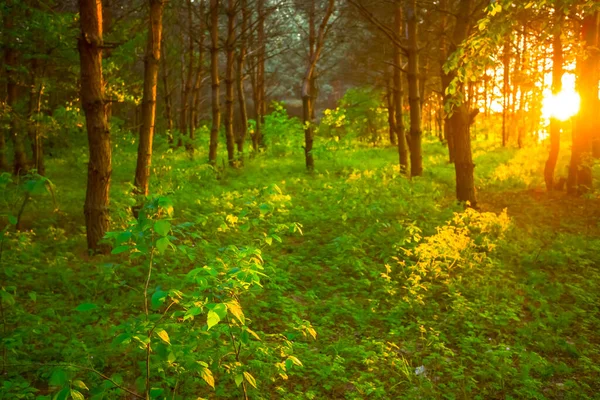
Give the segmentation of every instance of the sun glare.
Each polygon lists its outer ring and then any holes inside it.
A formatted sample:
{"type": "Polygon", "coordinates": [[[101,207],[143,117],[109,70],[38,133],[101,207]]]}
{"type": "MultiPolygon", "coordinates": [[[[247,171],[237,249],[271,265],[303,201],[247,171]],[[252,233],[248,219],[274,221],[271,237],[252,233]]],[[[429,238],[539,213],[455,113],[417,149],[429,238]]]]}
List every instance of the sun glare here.
{"type": "Polygon", "coordinates": [[[548,119],[551,117],[557,118],[558,120],[565,121],[569,119],[578,113],[580,105],[580,96],[575,90],[575,75],[567,73],[562,77],[563,87],[561,92],[555,95],[548,89],[544,91],[543,105],[542,110],[543,118],[548,119]]]}

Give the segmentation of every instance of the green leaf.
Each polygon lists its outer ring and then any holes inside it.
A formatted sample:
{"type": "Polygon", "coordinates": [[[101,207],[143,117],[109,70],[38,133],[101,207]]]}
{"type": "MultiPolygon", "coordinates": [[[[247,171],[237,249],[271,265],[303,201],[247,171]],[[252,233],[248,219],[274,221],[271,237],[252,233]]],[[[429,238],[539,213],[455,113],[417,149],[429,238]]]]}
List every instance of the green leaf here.
{"type": "Polygon", "coordinates": [[[78,390],[71,389],[70,393],[73,400],[85,400],[85,398],[81,392],[77,391],[78,390]]]}
{"type": "Polygon", "coordinates": [[[170,244],[170,242],[168,238],[164,237],[159,239],[158,239],[156,243],[156,247],[160,254],[164,253],[167,248],[170,244]]]}
{"type": "Polygon", "coordinates": [[[130,248],[130,246],[124,245],[123,246],[119,246],[115,248],[111,251],[111,254],[119,254],[128,251],[130,248]]]}
{"type": "Polygon", "coordinates": [[[76,387],[83,390],[89,390],[89,389],[82,380],[76,380],[72,382],[72,386],[76,387]]]}
{"type": "Polygon", "coordinates": [[[163,329],[157,329],[156,332],[160,339],[165,342],[165,343],[170,345],[171,344],[169,336],[167,332],[163,329]]]}
{"type": "Polygon", "coordinates": [[[160,290],[158,290],[152,295],[151,300],[152,307],[157,308],[161,306],[165,301],[168,294],[167,292],[160,290]]]}
{"type": "Polygon", "coordinates": [[[49,381],[49,385],[52,386],[60,387],[65,385],[68,381],[68,379],[66,371],[62,369],[58,368],[59,369],[54,369],[50,377],[49,381]]]}
{"type": "Polygon", "coordinates": [[[212,329],[211,328],[219,323],[221,319],[218,314],[211,310],[208,311],[207,321],[208,329],[212,329]]]}
{"type": "Polygon", "coordinates": [[[3,303],[5,303],[10,306],[14,305],[15,303],[14,297],[10,293],[3,289],[1,290],[0,291],[0,297],[3,303]]]}
{"type": "Polygon", "coordinates": [[[164,393],[164,389],[160,388],[151,388],[150,391],[150,397],[154,399],[159,397],[160,396],[164,393]]]}
{"type": "Polygon", "coordinates": [[[197,306],[194,306],[187,310],[185,314],[183,319],[184,321],[188,319],[190,319],[202,313],[202,308],[197,306]]]}
{"type": "Polygon", "coordinates": [[[237,387],[239,387],[243,381],[243,375],[241,374],[237,374],[234,379],[237,387]]]}
{"type": "Polygon", "coordinates": [[[257,388],[256,381],[254,377],[249,373],[247,372],[243,372],[244,377],[248,383],[254,387],[255,388],[257,388]]]}
{"type": "Polygon", "coordinates": [[[213,312],[217,313],[220,318],[220,319],[224,319],[226,317],[227,313],[227,305],[223,303],[218,303],[213,306],[212,309],[213,312]]]}
{"type": "Polygon", "coordinates": [[[37,300],[37,293],[34,291],[30,291],[28,294],[28,295],[33,302],[36,302],[37,300]]]}
{"type": "Polygon", "coordinates": [[[12,215],[9,215],[8,218],[9,223],[12,225],[16,225],[18,221],[16,217],[12,215]]]}
{"type": "Polygon", "coordinates": [[[53,400],[67,400],[71,391],[69,387],[65,387],[60,391],[53,397],[53,400]]]}
{"type": "Polygon", "coordinates": [[[168,235],[171,229],[171,225],[169,221],[164,220],[160,220],[155,222],[154,226],[154,230],[158,235],[163,236],[163,237],[168,235]]]}
{"type": "Polygon", "coordinates": [[[74,309],[77,311],[83,312],[93,310],[99,307],[96,304],[92,303],[83,303],[78,306],[74,309]]]}
{"type": "Polygon", "coordinates": [[[203,380],[210,386],[214,389],[215,382],[214,377],[211,371],[211,370],[206,367],[204,367],[200,372],[200,374],[203,380]]]}

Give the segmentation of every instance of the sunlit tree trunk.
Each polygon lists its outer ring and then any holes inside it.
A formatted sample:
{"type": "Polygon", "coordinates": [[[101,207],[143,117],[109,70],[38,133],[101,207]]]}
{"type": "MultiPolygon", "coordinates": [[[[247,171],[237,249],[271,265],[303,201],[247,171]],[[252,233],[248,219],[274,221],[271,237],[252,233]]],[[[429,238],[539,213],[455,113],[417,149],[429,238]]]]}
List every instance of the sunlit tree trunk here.
{"type": "Polygon", "coordinates": [[[421,103],[418,75],[419,71],[417,29],[417,17],[416,0],[407,0],[406,5],[407,37],[408,72],[407,75],[410,112],[410,148],[411,170],[411,176],[422,176],[422,154],[421,103]]]}
{"type": "MultiPolygon", "coordinates": [[[[408,170],[408,151],[403,119],[403,103],[402,80],[401,72],[402,60],[402,56],[401,49],[396,45],[394,45],[393,53],[394,61],[394,74],[393,78],[394,84],[394,99],[395,107],[396,129],[398,150],[400,169],[401,173],[405,174],[408,170]]],[[[401,38],[403,29],[402,30],[403,21],[401,4],[398,2],[395,8],[395,33],[401,38]]]]}
{"type": "Polygon", "coordinates": [[[220,104],[220,92],[218,48],[219,44],[219,0],[210,0],[211,38],[211,69],[212,91],[211,101],[212,107],[212,124],[210,136],[209,153],[209,163],[216,166],[217,158],[218,139],[221,119],[220,104]]]}
{"type": "Polygon", "coordinates": [[[227,17],[227,28],[226,53],[226,66],[225,83],[226,87],[225,100],[225,114],[224,119],[225,125],[226,143],[228,158],[228,162],[230,166],[235,166],[235,143],[233,122],[234,112],[234,65],[235,61],[234,54],[234,48],[236,39],[235,30],[235,21],[236,17],[235,0],[228,0],[227,17]]]}
{"type": "Polygon", "coordinates": [[[148,195],[149,181],[152,153],[152,149],[156,115],[156,102],[162,38],[162,21],[164,0],[149,0],[149,24],[145,58],[144,59],[144,82],[141,117],[141,124],[139,135],[138,151],[134,185],[136,194],[148,195]]]}
{"type": "MultiPolygon", "coordinates": [[[[549,130],[550,138],[550,144],[549,155],[545,165],[544,176],[547,190],[550,191],[554,190],[554,175],[560,149],[560,141],[561,123],[559,118],[551,117],[549,130]]],[[[552,82],[552,91],[553,95],[557,95],[562,89],[563,61],[563,53],[561,36],[562,32],[562,23],[563,17],[561,12],[557,10],[559,14],[556,23],[555,30],[553,36],[553,53],[552,82]]]]}
{"type": "Polygon", "coordinates": [[[103,45],[102,28],[102,3],[96,0],[79,0],[81,36],[78,41],[80,57],[81,83],[81,100],[86,119],[89,147],[89,156],[86,198],[84,209],[86,224],[88,249],[106,254],[109,250],[108,246],[98,244],[109,228],[109,192],[111,176],[111,151],[110,134],[108,125],[102,69],[102,49],[103,45]]]}
{"type": "MultiPolygon", "coordinates": [[[[305,144],[304,148],[305,154],[305,163],[308,170],[311,171],[314,169],[314,157],[312,151],[313,145],[314,125],[314,121],[313,117],[314,113],[313,92],[312,87],[314,84],[314,75],[316,66],[323,49],[328,23],[334,9],[335,0],[328,0],[328,5],[318,30],[317,34],[314,38],[314,46],[312,46],[312,41],[313,37],[309,38],[309,46],[314,47],[314,51],[311,50],[310,58],[304,76],[302,87],[303,120],[305,139],[305,144]]],[[[314,0],[312,0],[311,14],[314,14],[314,0]]],[[[314,18],[312,18],[313,24],[314,27],[314,18]]]]}
{"type": "Polygon", "coordinates": [[[595,131],[598,127],[597,118],[598,111],[595,107],[598,94],[598,42],[600,14],[597,11],[584,17],[582,28],[581,38],[585,45],[585,49],[588,54],[578,60],[578,90],[581,97],[581,104],[579,113],[576,118],[573,133],[573,144],[567,184],[568,193],[579,194],[588,192],[592,190],[592,143],[595,131]]]}
{"type": "Polygon", "coordinates": [[[440,0],[439,4],[440,14],[440,39],[439,56],[440,78],[442,85],[442,100],[444,105],[444,119],[443,124],[444,138],[448,146],[449,158],[449,162],[453,163],[455,158],[454,153],[454,136],[452,133],[452,127],[449,114],[445,112],[445,108],[450,97],[446,92],[452,80],[452,76],[444,71],[444,65],[449,55],[449,50],[447,36],[447,21],[448,7],[447,0],[440,0]]]}
{"type": "MultiPolygon", "coordinates": [[[[464,202],[469,202],[472,207],[476,206],[476,200],[474,180],[474,165],[472,159],[471,141],[470,132],[470,125],[472,121],[467,105],[463,103],[455,108],[450,119],[452,133],[454,138],[455,154],[456,194],[459,201],[464,202]]],[[[473,8],[473,0],[462,0],[459,6],[456,23],[454,30],[452,48],[453,52],[460,43],[467,38],[469,29],[470,19],[473,8]]],[[[460,97],[463,89],[459,84],[453,97],[460,97]]],[[[457,74],[453,71],[451,75],[457,74]]]]}
{"type": "Polygon", "coordinates": [[[502,123],[502,146],[506,147],[508,140],[508,116],[509,106],[510,84],[510,49],[511,43],[509,38],[507,38],[504,44],[503,55],[503,100],[502,123]]]}
{"type": "Polygon", "coordinates": [[[244,87],[244,77],[245,63],[247,51],[247,39],[249,23],[249,11],[247,5],[247,0],[241,0],[241,9],[242,19],[240,27],[240,33],[239,38],[240,44],[237,59],[237,70],[236,81],[238,98],[240,115],[240,129],[236,138],[238,157],[239,162],[243,165],[244,159],[244,145],[246,138],[248,127],[248,119],[246,99],[244,87]]]}

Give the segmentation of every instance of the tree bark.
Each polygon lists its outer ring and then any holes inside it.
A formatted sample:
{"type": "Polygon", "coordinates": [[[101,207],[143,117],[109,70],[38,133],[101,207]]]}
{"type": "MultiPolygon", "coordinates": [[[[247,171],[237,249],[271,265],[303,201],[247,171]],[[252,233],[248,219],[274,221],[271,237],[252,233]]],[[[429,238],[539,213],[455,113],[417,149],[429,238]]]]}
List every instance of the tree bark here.
{"type": "Polygon", "coordinates": [[[421,101],[418,76],[419,70],[418,54],[417,27],[416,0],[408,0],[406,4],[407,35],[408,41],[407,51],[408,59],[408,75],[407,73],[410,114],[410,147],[411,169],[411,177],[417,176],[421,176],[423,171],[422,162],[422,152],[421,105],[421,101]]]}
{"type": "Polygon", "coordinates": [[[248,127],[248,119],[246,99],[244,88],[244,75],[245,63],[247,52],[247,31],[249,24],[249,11],[247,5],[247,0],[241,0],[241,7],[242,19],[240,27],[240,45],[237,60],[237,73],[236,80],[240,117],[240,130],[239,130],[236,138],[238,157],[238,162],[243,166],[244,158],[244,145],[246,138],[248,127]]]}
{"type": "Polygon", "coordinates": [[[39,123],[37,119],[39,118],[41,109],[41,101],[44,89],[44,85],[41,81],[38,85],[37,76],[39,72],[36,58],[32,60],[30,79],[30,95],[29,102],[28,125],[28,135],[30,139],[33,159],[33,166],[39,175],[45,175],[45,166],[43,160],[43,150],[42,139],[39,132],[39,123]]]}
{"type": "Polygon", "coordinates": [[[225,83],[226,87],[225,100],[225,116],[224,120],[225,124],[226,143],[228,158],[228,162],[231,167],[235,166],[235,144],[233,120],[234,116],[234,65],[235,61],[234,54],[234,48],[236,39],[235,28],[236,9],[235,8],[235,0],[228,0],[227,17],[227,28],[226,51],[226,66],[225,83]]]}
{"type": "Polygon", "coordinates": [[[155,129],[156,109],[156,102],[158,79],[158,74],[160,63],[162,36],[162,21],[164,0],[149,0],[149,9],[150,7],[148,34],[146,52],[144,63],[144,82],[141,117],[141,124],[139,135],[137,162],[134,185],[135,186],[134,193],[138,194],[147,195],[149,190],[149,180],[151,163],[153,139],[155,129]]]}
{"type": "MultiPolygon", "coordinates": [[[[27,161],[23,139],[18,126],[18,116],[15,109],[18,95],[17,90],[17,80],[18,56],[17,51],[11,44],[11,39],[5,41],[4,54],[6,85],[6,103],[9,113],[9,136],[13,143],[13,150],[14,154],[13,165],[13,174],[21,174],[27,172],[27,161]]],[[[11,9],[15,7],[14,0],[7,2],[7,11],[4,17],[4,27],[5,31],[11,33],[14,27],[13,20],[14,16],[11,9]]]]}
{"type": "Polygon", "coordinates": [[[597,128],[597,110],[595,106],[597,102],[598,88],[598,38],[600,27],[600,12],[595,12],[584,17],[581,36],[588,56],[578,60],[578,90],[581,97],[580,111],[576,119],[573,131],[573,144],[567,184],[567,189],[570,194],[583,194],[592,190],[592,142],[597,128]]]}
{"type": "Polygon", "coordinates": [[[204,54],[205,28],[202,22],[204,15],[204,0],[200,0],[200,9],[199,13],[201,17],[200,20],[200,30],[198,50],[199,50],[198,63],[196,69],[195,84],[194,82],[192,105],[190,119],[190,146],[188,150],[193,150],[191,143],[195,138],[195,130],[197,129],[199,121],[198,115],[199,116],[201,93],[201,83],[203,78],[204,58],[204,54]]]}
{"type": "Polygon", "coordinates": [[[217,159],[218,139],[221,119],[220,106],[220,92],[218,51],[219,31],[219,0],[210,0],[211,30],[211,69],[212,91],[212,124],[210,136],[209,153],[209,163],[216,167],[217,159]]]}
{"type": "MultiPolygon", "coordinates": [[[[185,73],[182,77],[184,80],[182,88],[180,123],[180,139],[178,144],[180,147],[183,143],[182,137],[188,135],[190,114],[189,110],[190,106],[190,96],[192,89],[192,83],[194,68],[194,43],[192,9],[192,0],[187,0],[187,11],[188,33],[188,64],[185,73]]],[[[186,148],[189,149],[190,144],[186,144],[186,148]]],[[[182,56],[184,61],[186,56],[182,56]]]]}
{"type": "MultiPolygon", "coordinates": [[[[559,118],[551,117],[549,130],[550,136],[550,144],[549,155],[545,165],[544,175],[547,191],[554,191],[554,175],[560,149],[560,141],[561,123],[559,118]]],[[[552,94],[556,95],[561,92],[562,88],[563,62],[563,53],[561,36],[562,30],[562,23],[563,17],[560,10],[556,10],[558,16],[553,37],[553,56],[552,79],[552,94]]]]}
{"type": "Polygon", "coordinates": [[[165,116],[167,124],[167,131],[168,141],[170,145],[173,145],[173,123],[172,100],[172,93],[169,81],[169,74],[167,58],[167,52],[166,52],[164,36],[162,38],[161,50],[162,54],[162,76],[164,92],[165,112],[165,116]]]}
{"type": "MultiPolygon", "coordinates": [[[[402,58],[401,50],[395,43],[393,52],[394,60],[394,93],[397,140],[399,157],[400,171],[402,174],[406,174],[408,170],[408,151],[403,119],[403,103],[402,80],[401,72],[402,58]]],[[[397,3],[395,11],[395,33],[400,37],[402,37],[402,8],[400,3],[397,3]]]]}
{"type": "Polygon", "coordinates": [[[108,125],[106,103],[104,97],[104,86],[102,70],[102,49],[103,45],[102,14],[102,3],[96,0],[79,0],[81,36],[78,41],[78,45],[80,56],[81,78],[81,100],[86,119],[89,147],[88,175],[86,197],[84,209],[86,224],[88,249],[94,252],[108,253],[110,249],[107,245],[99,243],[109,228],[109,194],[111,175],[111,151],[110,134],[108,125]]]}
{"type": "MultiPolygon", "coordinates": [[[[321,54],[326,36],[328,23],[334,9],[335,0],[328,0],[328,5],[318,30],[313,52],[311,48],[311,53],[308,65],[304,77],[302,88],[303,116],[303,120],[305,139],[305,147],[304,145],[306,167],[310,171],[314,170],[314,157],[312,153],[314,130],[314,109],[312,87],[314,85],[313,78],[316,66],[321,54]]],[[[311,12],[314,13],[314,0],[312,2],[313,6],[311,12]]],[[[308,41],[312,44],[312,34],[308,41]]],[[[313,22],[312,26],[314,27],[314,18],[310,18],[313,22]]]]}
{"type": "MultiPolygon", "coordinates": [[[[472,160],[472,156],[470,132],[470,127],[472,120],[467,106],[463,103],[455,108],[450,119],[451,129],[454,142],[455,159],[456,191],[457,199],[462,202],[467,202],[473,207],[477,205],[476,198],[474,180],[474,165],[472,160]]],[[[459,4],[456,23],[453,34],[452,53],[461,42],[467,38],[470,20],[473,7],[473,0],[462,0],[459,4]]],[[[456,98],[460,98],[463,90],[462,85],[459,85],[453,95],[456,98]]],[[[453,79],[456,75],[456,71],[450,73],[453,79]]]]}
{"type": "Polygon", "coordinates": [[[389,138],[391,146],[397,146],[396,127],[395,102],[394,98],[393,79],[393,71],[391,71],[392,77],[387,79],[386,92],[386,98],[388,113],[389,138]]]}

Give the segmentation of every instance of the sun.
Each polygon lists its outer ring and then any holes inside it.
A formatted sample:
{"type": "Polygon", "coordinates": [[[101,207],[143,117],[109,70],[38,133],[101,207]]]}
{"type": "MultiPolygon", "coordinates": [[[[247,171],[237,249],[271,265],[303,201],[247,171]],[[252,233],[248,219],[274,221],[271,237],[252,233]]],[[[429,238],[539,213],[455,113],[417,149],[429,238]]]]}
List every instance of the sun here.
{"type": "Polygon", "coordinates": [[[552,117],[562,121],[568,120],[579,112],[580,104],[580,96],[575,90],[575,75],[567,73],[562,77],[563,87],[562,91],[555,95],[549,90],[545,90],[542,106],[542,113],[544,118],[548,119],[552,117]]]}

